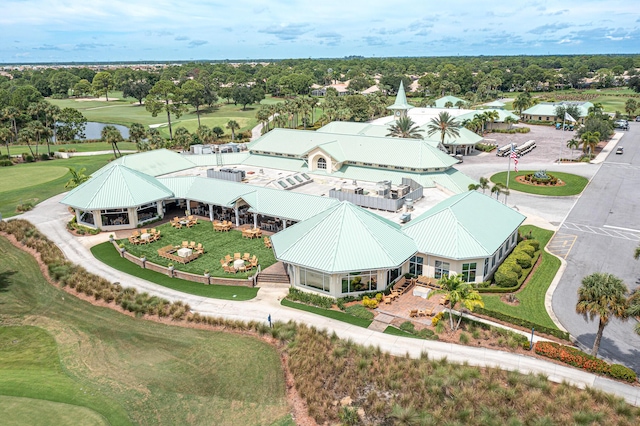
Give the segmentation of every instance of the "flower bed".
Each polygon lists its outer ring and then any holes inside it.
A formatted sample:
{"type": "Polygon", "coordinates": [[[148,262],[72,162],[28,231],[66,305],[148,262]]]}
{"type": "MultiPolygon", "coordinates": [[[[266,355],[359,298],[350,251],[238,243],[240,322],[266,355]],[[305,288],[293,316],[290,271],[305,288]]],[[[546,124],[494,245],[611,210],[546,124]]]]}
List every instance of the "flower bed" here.
{"type": "Polygon", "coordinates": [[[577,367],[596,374],[606,375],[618,380],[622,380],[631,383],[635,383],[637,379],[636,373],[624,366],[617,364],[610,365],[606,362],[572,347],[562,345],[550,342],[537,342],[535,346],[535,352],[540,355],[577,367]]]}

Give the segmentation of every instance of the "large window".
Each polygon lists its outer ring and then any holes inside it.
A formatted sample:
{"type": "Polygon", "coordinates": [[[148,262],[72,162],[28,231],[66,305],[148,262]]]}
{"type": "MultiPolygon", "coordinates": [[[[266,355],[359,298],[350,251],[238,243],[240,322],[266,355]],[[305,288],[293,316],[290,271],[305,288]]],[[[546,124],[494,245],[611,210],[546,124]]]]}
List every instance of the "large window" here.
{"type": "Polygon", "coordinates": [[[498,258],[501,259],[502,259],[503,255],[503,247],[501,246],[499,250],[499,253],[498,258]]]}
{"type": "Polygon", "coordinates": [[[342,294],[357,292],[373,291],[377,290],[377,271],[365,271],[363,272],[353,272],[348,275],[341,278],[342,288],[342,294]]]}
{"type": "Polygon", "coordinates": [[[138,221],[141,223],[155,219],[159,217],[158,214],[157,204],[158,203],[155,202],[144,205],[137,207],[138,221]]]}
{"type": "Polygon", "coordinates": [[[95,225],[94,219],[93,212],[89,211],[84,211],[80,210],[79,213],[79,219],[80,223],[88,224],[91,225],[95,225]]]}
{"type": "Polygon", "coordinates": [[[413,275],[422,275],[423,273],[423,268],[424,258],[419,256],[414,256],[410,258],[409,268],[409,272],[413,275]]]}
{"type": "Polygon", "coordinates": [[[435,267],[434,278],[439,279],[443,277],[449,277],[450,267],[450,263],[437,260],[435,262],[435,267]]]}
{"type": "Polygon", "coordinates": [[[129,224],[129,218],[128,211],[126,208],[120,209],[101,210],[102,222],[102,226],[112,226],[125,225],[129,224]]]}
{"type": "Polygon", "coordinates": [[[330,291],[330,275],[324,274],[310,269],[300,268],[300,285],[324,292],[329,293],[330,291]]]}
{"type": "Polygon", "coordinates": [[[496,263],[496,255],[495,252],[492,258],[492,260],[491,267],[494,268],[496,263]]]}
{"type": "Polygon", "coordinates": [[[326,160],[322,157],[319,157],[317,161],[317,168],[320,169],[327,169],[327,164],[326,160]]]}
{"type": "Polygon", "coordinates": [[[388,285],[392,283],[400,277],[401,273],[401,268],[396,268],[398,269],[391,269],[388,271],[387,280],[387,285],[388,285]]]}
{"type": "Polygon", "coordinates": [[[477,263],[473,262],[474,263],[464,263],[462,266],[462,280],[466,282],[474,282],[476,281],[476,277],[477,263]]]}
{"type": "Polygon", "coordinates": [[[484,261],[484,265],[483,276],[487,277],[486,276],[488,272],[489,258],[485,258],[484,261]]]}

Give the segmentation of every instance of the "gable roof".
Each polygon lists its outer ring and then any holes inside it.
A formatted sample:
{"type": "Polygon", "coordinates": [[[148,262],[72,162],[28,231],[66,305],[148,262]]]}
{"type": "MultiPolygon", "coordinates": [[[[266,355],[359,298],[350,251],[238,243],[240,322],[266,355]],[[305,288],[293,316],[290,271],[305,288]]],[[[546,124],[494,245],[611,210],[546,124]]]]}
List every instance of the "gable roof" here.
{"type": "Polygon", "coordinates": [[[132,155],[125,155],[111,162],[96,172],[94,176],[104,172],[117,165],[123,165],[131,169],[136,170],[150,176],[158,176],[166,174],[189,169],[197,165],[184,156],[172,151],[165,149],[159,149],[139,153],[132,155]]]}
{"type": "Polygon", "coordinates": [[[302,222],[296,224],[270,237],[277,259],[284,262],[299,265],[329,273],[347,272],[396,268],[416,253],[416,246],[412,239],[401,232],[398,225],[347,201],[344,201],[302,222]],[[323,248],[323,255],[318,255],[319,248],[323,248]]]}
{"type": "Polygon", "coordinates": [[[129,207],[138,206],[173,196],[172,191],[166,187],[155,178],[122,165],[116,164],[108,168],[72,190],[62,199],[60,203],[84,210],[98,210],[129,207]]]}
{"type": "Polygon", "coordinates": [[[507,117],[510,117],[515,120],[519,121],[519,117],[511,112],[503,109],[495,108],[487,108],[487,109],[471,111],[455,118],[460,122],[467,120],[472,120],[477,115],[482,114],[486,112],[491,112],[493,111],[498,113],[499,117],[494,122],[504,122],[507,117]]]}
{"type": "Polygon", "coordinates": [[[547,116],[555,116],[556,114],[555,110],[557,106],[564,105],[576,105],[580,113],[579,117],[587,117],[589,108],[594,106],[591,102],[577,102],[565,101],[563,102],[558,102],[554,103],[548,102],[542,102],[535,105],[523,111],[522,110],[522,114],[532,115],[547,116]]]}
{"type": "Polygon", "coordinates": [[[250,145],[249,149],[254,153],[258,153],[283,158],[290,156],[294,158],[301,158],[314,149],[319,148],[324,150],[339,162],[348,161],[418,169],[448,168],[457,163],[455,159],[435,147],[433,141],[426,140],[379,137],[349,134],[341,134],[277,128],[262,136],[250,145]]]}
{"type": "Polygon", "coordinates": [[[403,232],[414,240],[419,252],[454,259],[471,259],[491,256],[520,225],[525,220],[525,216],[488,196],[476,191],[467,191],[443,201],[413,220],[403,228],[403,232]]]}
{"type": "Polygon", "coordinates": [[[455,106],[457,102],[461,101],[465,103],[467,102],[465,100],[454,96],[448,95],[435,100],[435,106],[438,108],[445,108],[445,104],[450,101],[454,107],[455,106]]]}

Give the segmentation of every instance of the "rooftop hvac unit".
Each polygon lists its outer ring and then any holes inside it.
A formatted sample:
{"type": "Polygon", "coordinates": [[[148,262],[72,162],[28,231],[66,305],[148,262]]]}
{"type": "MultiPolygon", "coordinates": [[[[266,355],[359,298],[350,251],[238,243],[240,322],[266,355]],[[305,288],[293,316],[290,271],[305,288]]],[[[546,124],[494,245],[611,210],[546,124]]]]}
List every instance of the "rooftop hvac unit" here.
{"type": "Polygon", "coordinates": [[[414,202],[412,199],[408,198],[406,198],[404,204],[407,210],[408,211],[414,210],[413,209],[414,202]]]}
{"type": "Polygon", "coordinates": [[[401,198],[409,194],[410,190],[410,186],[406,185],[399,185],[397,188],[397,197],[400,198],[401,198]]]}
{"type": "Polygon", "coordinates": [[[400,222],[402,223],[406,223],[410,221],[411,219],[411,213],[403,213],[400,217],[400,222]]]}

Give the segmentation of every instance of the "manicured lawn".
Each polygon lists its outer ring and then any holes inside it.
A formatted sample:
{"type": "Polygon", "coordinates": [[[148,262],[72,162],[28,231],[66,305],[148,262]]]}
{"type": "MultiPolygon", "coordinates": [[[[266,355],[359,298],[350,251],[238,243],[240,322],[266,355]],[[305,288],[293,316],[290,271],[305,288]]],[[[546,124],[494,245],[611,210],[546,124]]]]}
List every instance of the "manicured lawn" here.
{"type": "Polygon", "coordinates": [[[87,169],[85,174],[89,175],[108,163],[112,155],[97,155],[99,156],[76,157],[68,159],[59,159],[34,163],[27,163],[1,168],[0,177],[3,181],[0,185],[0,213],[6,218],[16,215],[16,205],[28,202],[36,204],[57,194],[68,191],[64,186],[72,176],[68,172],[63,175],[59,175],[62,168],[74,167],[78,169],[83,167],[87,169]],[[15,185],[31,184],[33,177],[40,183],[26,187],[16,188],[15,185]],[[5,176],[9,174],[13,177],[7,185],[5,176]],[[53,171],[49,172],[50,167],[53,171]]]}
{"type": "Polygon", "coordinates": [[[0,396],[0,412],[4,413],[2,421],[5,426],[20,426],[24,425],[37,426],[47,426],[53,424],[60,426],[74,426],[79,424],[90,426],[107,425],[106,419],[96,412],[83,407],[37,399],[16,397],[0,396]]]}
{"type": "Polygon", "coordinates": [[[392,326],[388,326],[384,331],[383,333],[386,334],[402,337],[406,337],[418,339],[422,339],[422,338],[413,334],[405,332],[405,331],[399,329],[399,328],[392,326]]]}
{"type": "MultiPolygon", "coordinates": [[[[588,183],[588,179],[581,176],[559,172],[550,172],[548,173],[567,183],[563,186],[552,187],[528,185],[515,181],[516,176],[523,176],[528,174],[535,173],[535,171],[527,170],[516,172],[511,172],[509,178],[509,189],[532,194],[551,196],[568,196],[580,194],[588,183]]],[[[490,179],[493,183],[501,183],[506,185],[506,180],[507,172],[501,172],[493,175],[490,179]]]]}
{"type": "MultiPolygon", "coordinates": [[[[256,338],[232,334],[164,325],[123,315],[110,309],[95,307],[46,283],[32,257],[10,245],[6,239],[0,237],[0,252],[4,253],[0,266],[0,322],[5,325],[0,328],[0,396],[21,397],[67,404],[86,409],[78,411],[80,418],[56,421],[59,408],[53,408],[47,424],[85,424],[83,419],[91,420],[87,410],[100,414],[109,425],[141,424],[194,424],[199,423],[268,425],[278,422],[286,424],[288,409],[285,398],[285,385],[278,352],[270,345],[256,338]]],[[[34,410],[43,410],[38,401],[33,401],[34,410]]],[[[11,414],[3,410],[3,425],[11,414]]],[[[13,402],[1,400],[0,408],[13,402]]],[[[32,424],[28,417],[18,424],[32,424]]]]}
{"type": "MultiPolygon", "coordinates": [[[[129,126],[133,123],[140,123],[144,125],[162,124],[167,122],[166,114],[161,113],[155,118],[133,99],[129,99],[108,102],[93,100],[59,99],[49,99],[50,102],[62,108],[67,107],[76,108],[90,121],[124,125],[129,126]]],[[[234,119],[241,125],[240,131],[250,130],[258,123],[255,115],[259,105],[250,105],[243,111],[241,105],[227,104],[225,100],[221,99],[216,107],[201,111],[201,123],[210,127],[219,126],[223,128],[226,134],[230,134],[229,130],[225,128],[227,121],[234,119]]],[[[190,107],[188,111],[179,118],[172,117],[172,126],[176,128],[182,126],[191,131],[197,130],[197,116],[194,108],[190,107]]],[[[274,99],[268,97],[260,103],[270,104],[282,102],[282,99],[274,99]]],[[[168,127],[162,126],[160,130],[163,135],[168,137],[168,127]]],[[[110,96],[121,98],[121,92],[111,92],[110,96]]]]}
{"type": "Polygon", "coordinates": [[[146,256],[149,261],[166,267],[171,261],[158,255],[157,250],[162,247],[169,245],[178,246],[184,241],[200,243],[205,247],[205,253],[197,259],[184,265],[174,262],[176,270],[199,274],[203,274],[206,268],[210,271],[211,276],[230,278],[246,278],[255,274],[255,269],[245,273],[229,274],[224,272],[219,260],[227,255],[234,257],[234,253],[238,252],[242,255],[246,252],[256,256],[260,265],[263,269],[277,262],[271,249],[266,248],[262,239],[243,239],[241,231],[234,230],[227,232],[215,232],[211,223],[207,221],[199,221],[199,223],[191,228],[176,229],[167,224],[161,225],[155,228],[162,234],[161,239],[151,244],[141,245],[133,245],[126,239],[121,241],[129,252],[138,257],[146,256]]]}
{"type": "Polygon", "coordinates": [[[281,304],[285,306],[305,311],[326,317],[344,322],[361,327],[366,328],[372,323],[372,321],[356,317],[340,311],[330,310],[290,301],[286,299],[282,299],[281,304]]]}
{"type": "MultiPolygon", "coordinates": [[[[483,294],[482,297],[485,304],[485,309],[500,312],[515,317],[523,319],[548,327],[558,329],[547,313],[544,304],[545,294],[560,266],[560,260],[549,253],[542,251],[542,262],[522,291],[518,292],[516,296],[520,302],[518,306],[512,306],[502,302],[499,295],[489,295],[483,294]]],[[[520,228],[521,234],[528,234],[530,230],[533,237],[539,241],[541,248],[545,247],[550,239],[553,235],[553,231],[546,230],[530,225],[525,225],[520,228]]]]}
{"type": "Polygon", "coordinates": [[[116,269],[129,274],[163,286],[169,288],[186,293],[206,297],[230,300],[236,300],[240,301],[253,299],[256,295],[259,289],[251,287],[238,286],[206,285],[170,277],[166,275],[146,269],[144,269],[121,257],[119,253],[109,241],[90,248],[95,258],[116,269]]]}
{"type": "MultiPolygon", "coordinates": [[[[112,145],[104,142],[89,142],[85,143],[67,143],[51,144],[51,152],[59,151],[61,149],[68,151],[71,149],[77,152],[111,151],[112,151],[112,145]]],[[[117,147],[121,150],[137,150],[136,144],[129,142],[120,142],[117,147]]],[[[11,150],[12,154],[16,154],[26,152],[28,152],[28,147],[25,145],[11,145],[11,150]]]]}

